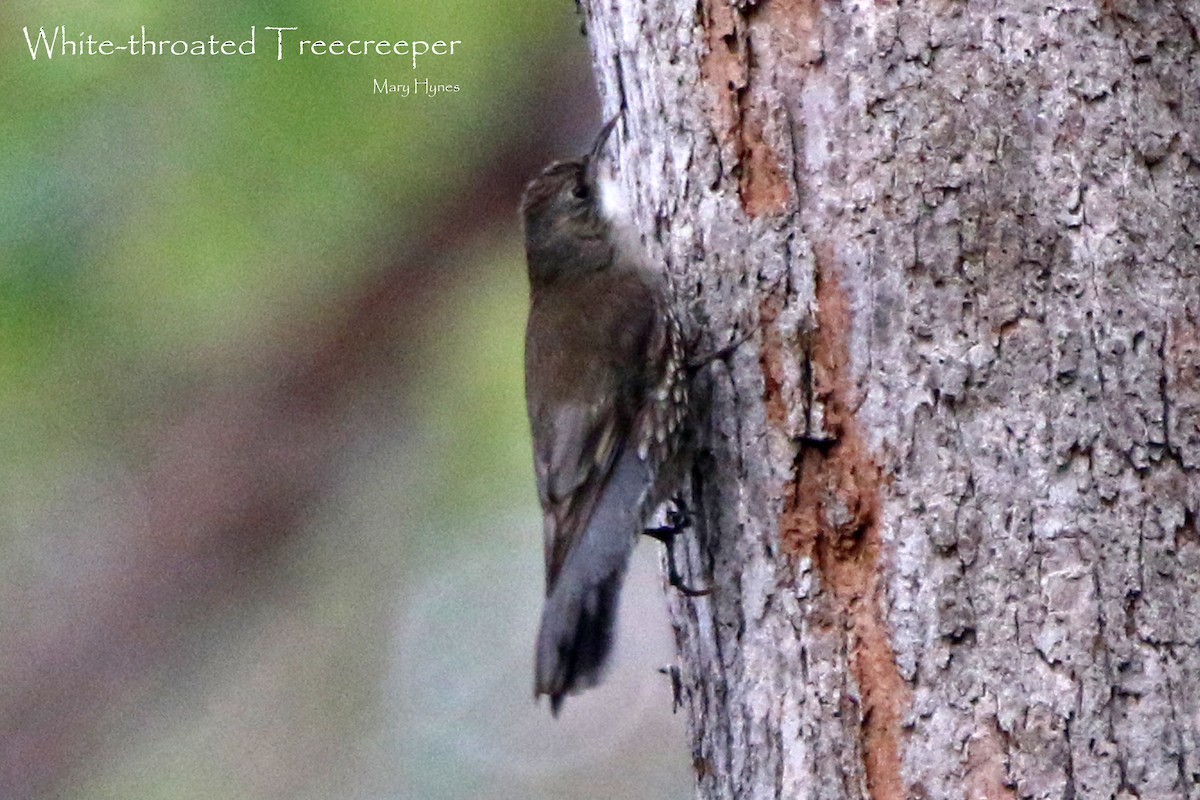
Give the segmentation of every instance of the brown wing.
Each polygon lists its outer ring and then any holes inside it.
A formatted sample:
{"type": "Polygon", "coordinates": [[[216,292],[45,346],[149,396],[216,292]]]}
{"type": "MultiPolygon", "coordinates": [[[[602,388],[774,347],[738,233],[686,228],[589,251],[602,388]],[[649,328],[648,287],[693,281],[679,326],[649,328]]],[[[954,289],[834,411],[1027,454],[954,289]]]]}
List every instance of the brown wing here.
{"type": "Polygon", "coordinates": [[[534,447],[540,493],[544,496],[543,503],[547,592],[552,588],[565,560],[586,526],[627,433],[610,398],[585,409],[575,405],[557,407],[548,417],[550,431],[544,448],[534,447]]]}
{"type": "Polygon", "coordinates": [[[567,296],[550,298],[557,302],[536,304],[531,310],[526,342],[526,387],[539,498],[543,507],[547,593],[552,589],[565,560],[584,531],[618,456],[628,443],[647,390],[645,363],[647,351],[663,336],[653,294],[642,280],[617,283],[598,276],[597,285],[581,286],[578,298],[567,296]],[[590,307],[581,299],[603,293],[590,307]]]}

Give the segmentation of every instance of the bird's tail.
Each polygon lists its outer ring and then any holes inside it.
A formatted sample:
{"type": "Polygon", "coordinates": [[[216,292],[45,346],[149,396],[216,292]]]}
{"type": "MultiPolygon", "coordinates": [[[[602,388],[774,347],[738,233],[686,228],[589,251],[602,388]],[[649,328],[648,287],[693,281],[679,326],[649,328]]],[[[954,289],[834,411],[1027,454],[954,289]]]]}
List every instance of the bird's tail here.
{"type": "Polygon", "coordinates": [[[538,638],[535,695],[549,694],[552,712],[557,715],[566,693],[578,691],[596,684],[600,678],[611,647],[620,587],[624,577],[623,570],[591,585],[584,586],[559,583],[545,604],[538,638]]]}
{"type": "Polygon", "coordinates": [[[550,695],[552,713],[557,714],[564,696],[596,684],[599,680],[611,649],[620,590],[625,576],[629,555],[642,526],[642,505],[651,480],[647,467],[637,456],[635,448],[627,447],[618,458],[582,535],[568,555],[545,601],[536,648],[535,695],[550,695]]]}

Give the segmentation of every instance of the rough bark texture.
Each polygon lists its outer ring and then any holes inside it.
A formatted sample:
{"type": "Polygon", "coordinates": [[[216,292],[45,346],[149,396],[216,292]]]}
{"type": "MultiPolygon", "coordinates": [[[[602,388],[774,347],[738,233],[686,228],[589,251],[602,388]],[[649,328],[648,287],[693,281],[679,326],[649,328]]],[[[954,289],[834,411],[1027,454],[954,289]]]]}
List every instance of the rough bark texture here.
{"type": "Polygon", "coordinates": [[[755,336],[729,363],[710,370],[711,411],[694,483],[698,522],[688,580],[717,587],[710,599],[672,599],[699,792],[703,798],[1200,798],[1200,160],[1200,2],[1042,1],[595,0],[584,9],[607,112],[626,105],[619,169],[650,252],[674,277],[680,302],[711,346],[738,324],[755,326],[755,336]]]}

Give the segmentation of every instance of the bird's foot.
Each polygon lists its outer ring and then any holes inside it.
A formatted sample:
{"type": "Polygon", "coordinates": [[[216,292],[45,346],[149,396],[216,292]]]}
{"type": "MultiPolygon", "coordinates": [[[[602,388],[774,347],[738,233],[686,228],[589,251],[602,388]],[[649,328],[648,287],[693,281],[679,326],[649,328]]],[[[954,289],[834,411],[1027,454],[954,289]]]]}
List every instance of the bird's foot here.
{"type": "Polygon", "coordinates": [[[712,592],[712,588],[694,589],[685,584],[677,569],[674,552],[674,542],[677,536],[686,530],[691,525],[691,515],[681,500],[676,499],[672,508],[666,512],[665,526],[645,529],[644,534],[661,542],[666,549],[669,584],[688,597],[706,596],[712,592]]]}

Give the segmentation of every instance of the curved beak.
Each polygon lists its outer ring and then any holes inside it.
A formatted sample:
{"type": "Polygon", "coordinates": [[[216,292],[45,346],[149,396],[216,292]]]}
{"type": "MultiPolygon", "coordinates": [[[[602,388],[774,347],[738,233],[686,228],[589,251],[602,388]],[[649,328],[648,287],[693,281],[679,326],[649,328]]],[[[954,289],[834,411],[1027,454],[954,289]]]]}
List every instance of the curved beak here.
{"type": "Polygon", "coordinates": [[[599,132],[590,152],[589,158],[594,159],[598,159],[602,153],[604,147],[616,124],[620,119],[622,115],[621,110],[604,124],[599,132]]]}
{"type": "Polygon", "coordinates": [[[596,139],[587,157],[587,164],[586,173],[589,181],[594,182],[596,169],[595,165],[602,155],[605,146],[612,132],[623,114],[623,109],[605,123],[597,135],[596,139]]]}

